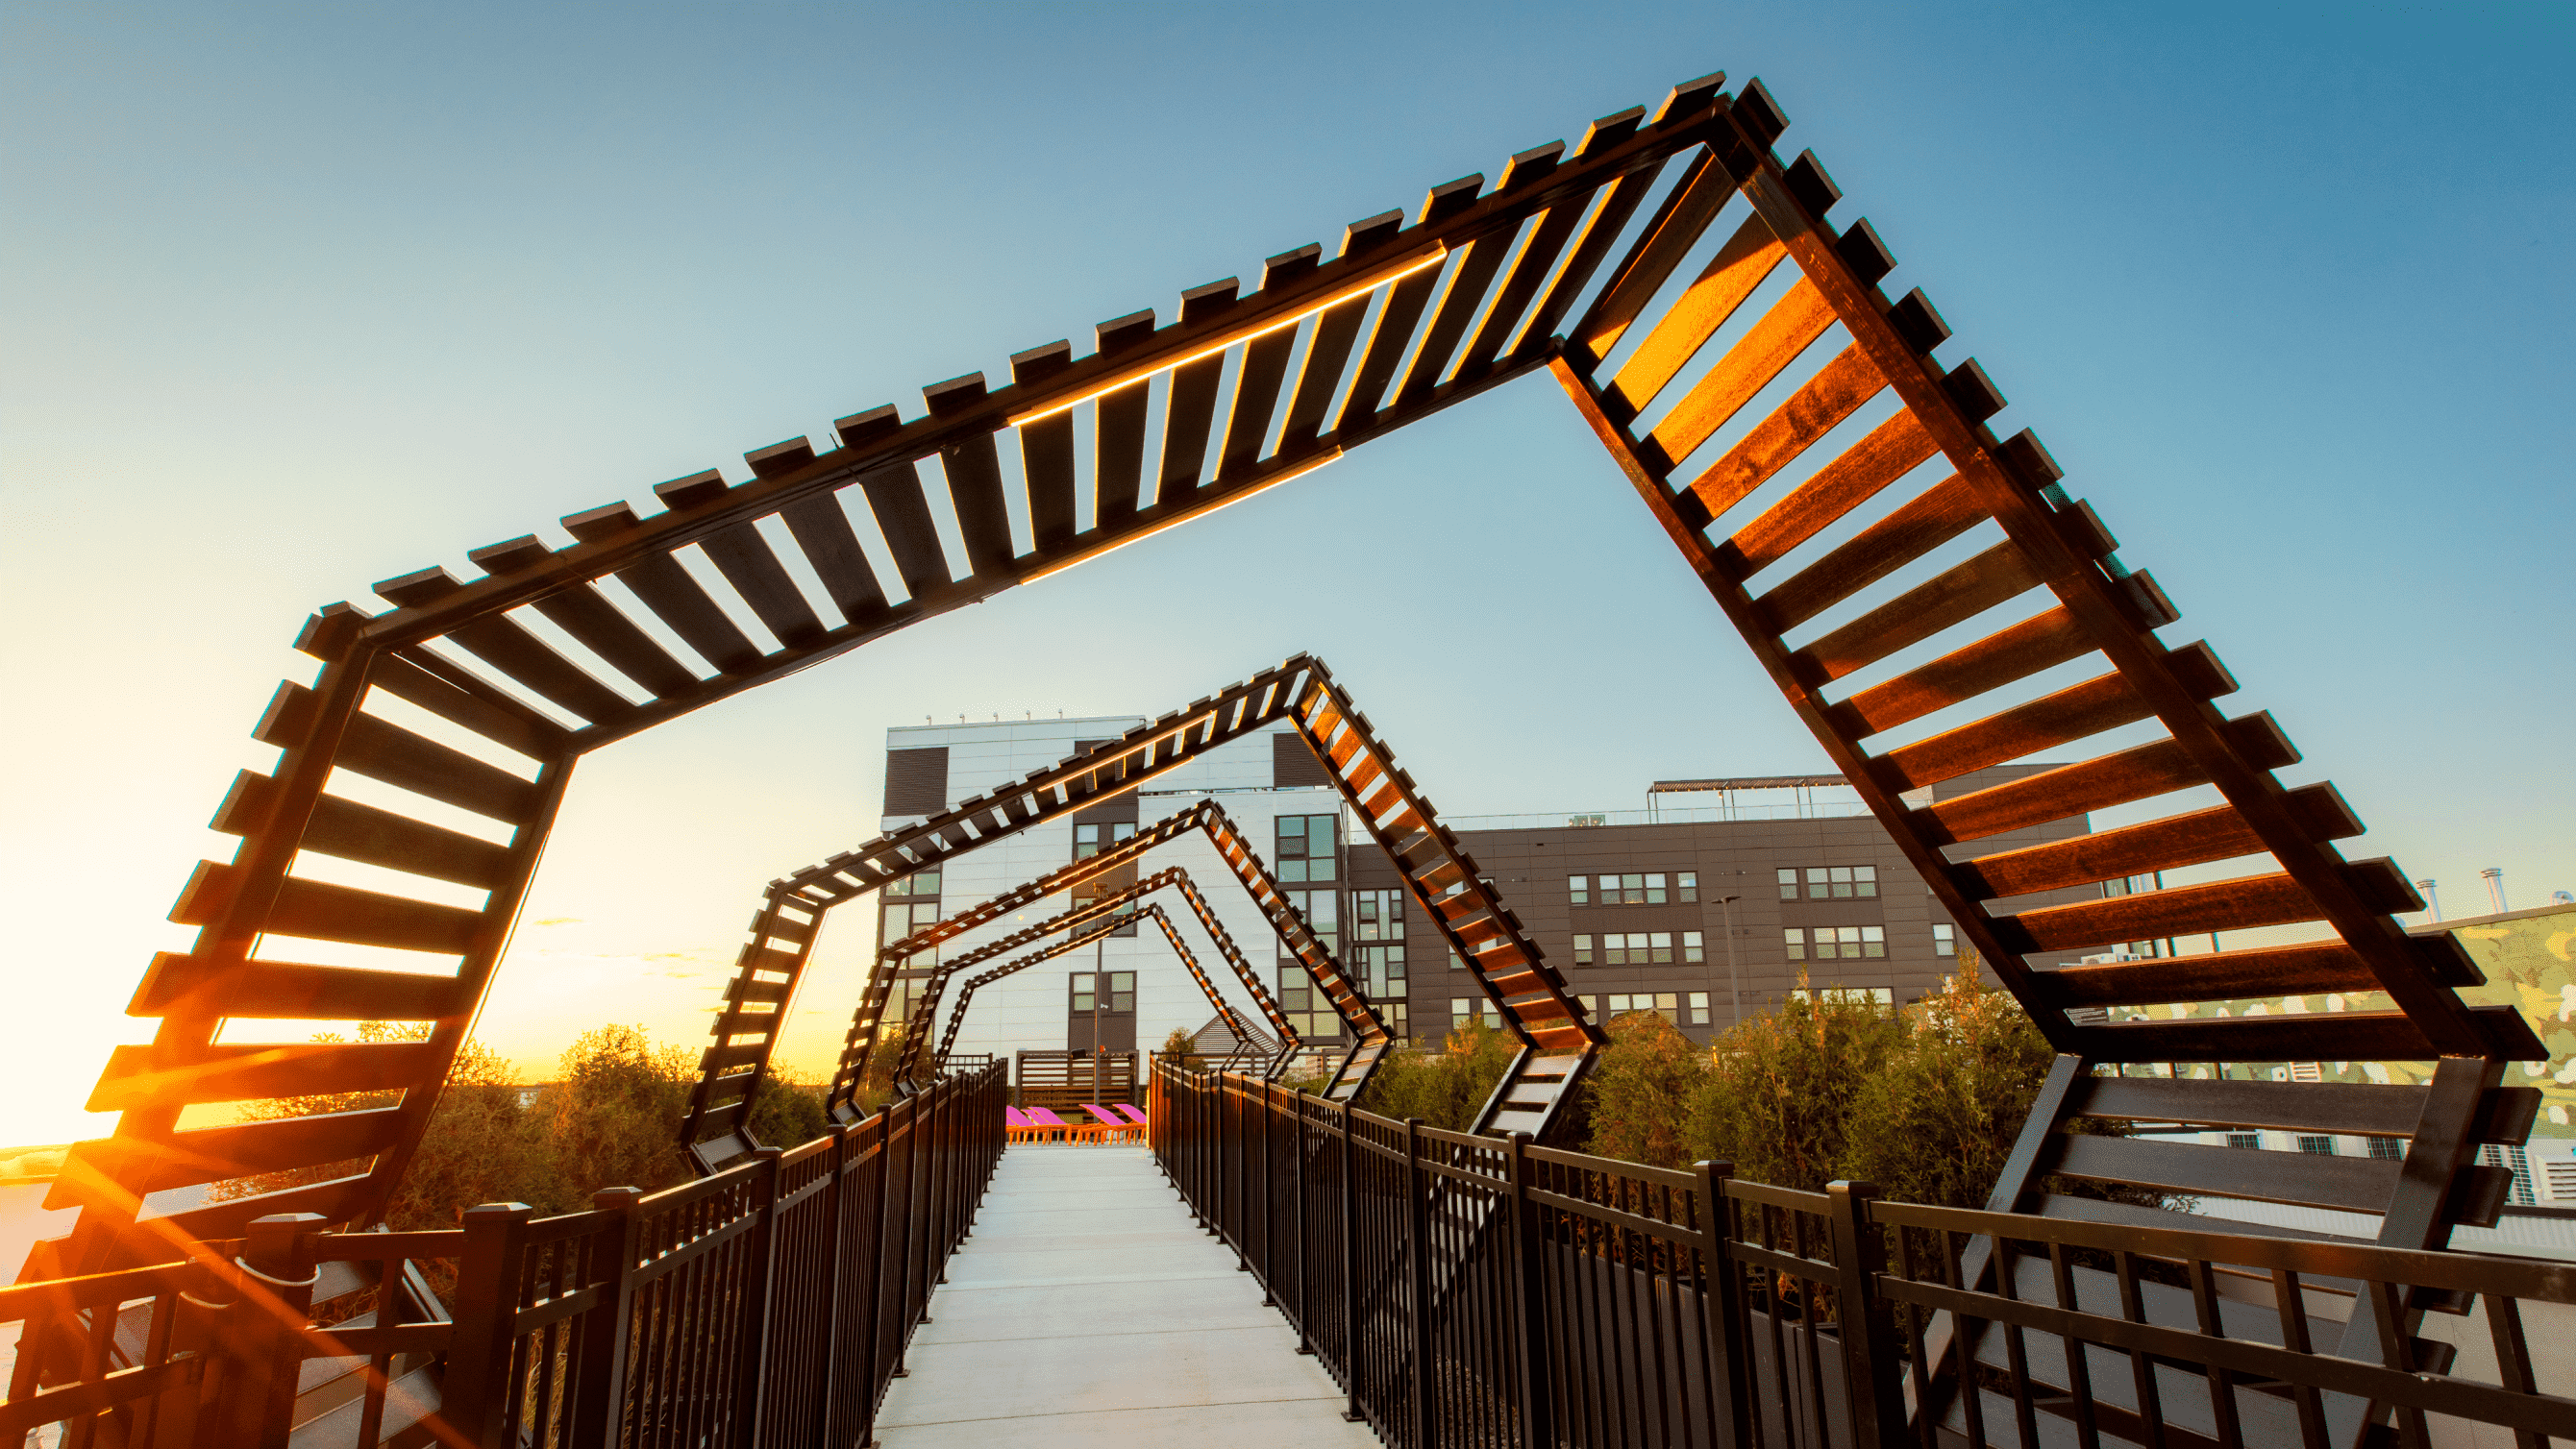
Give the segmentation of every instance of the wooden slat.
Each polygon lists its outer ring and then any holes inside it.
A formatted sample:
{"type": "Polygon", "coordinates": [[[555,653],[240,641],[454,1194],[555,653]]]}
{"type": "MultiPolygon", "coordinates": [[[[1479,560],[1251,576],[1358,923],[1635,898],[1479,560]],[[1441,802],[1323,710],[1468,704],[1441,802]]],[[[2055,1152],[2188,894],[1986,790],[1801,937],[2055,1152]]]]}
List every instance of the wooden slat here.
{"type": "Polygon", "coordinates": [[[1732,198],[1736,178],[1706,148],[1694,152],[1686,170],[1571,335],[1588,361],[1596,361],[1611,351],[1732,198]]]}
{"type": "Polygon", "coordinates": [[[2149,716],[2148,706],[2123,676],[2106,674],[1874,758],[1869,765],[1873,774],[1892,794],[1937,783],[2091,736],[2149,716]]]}
{"type": "Polygon", "coordinates": [[[1157,473],[1157,507],[1186,499],[1198,489],[1206,461],[1225,359],[1219,354],[1172,370],[1166,400],[1165,429],[1157,473]]]}
{"type": "Polygon", "coordinates": [[[1519,225],[1488,233],[1471,243],[1466,254],[1451,268],[1447,285],[1402,383],[1398,386],[1392,405],[1408,406],[1426,399],[1438,382],[1518,239],[1519,225]]]}
{"type": "Polygon", "coordinates": [[[380,656],[369,670],[369,684],[530,758],[540,760],[556,758],[568,747],[570,731],[514,702],[494,702],[481,698],[429,673],[400,654],[380,656]]]}
{"type": "Polygon", "coordinates": [[[1802,680],[1819,687],[1997,606],[2039,584],[2018,546],[2002,542],[1794,652],[1790,662],[1802,680]]]}
{"type": "Polygon", "coordinates": [[[1826,711],[1837,730],[1854,741],[1887,730],[2093,651],[2095,644],[2063,606],[2048,610],[1944,656],[1904,676],[1858,692],[1826,711]]]}
{"type": "Polygon", "coordinates": [[[173,1133],[159,1140],[120,1137],[76,1143],[67,1172],[88,1171],[137,1195],[293,1168],[314,1167],[373,1156],[391,1146],[401,1124],[399,1106],[245,1123],[173,1133]]]}
{"type": "Polygon", "coordinates": [[[1245,351],[1223,441],[1218,470],[1219,479],[1231,478],[1256,465],[1267,436],[1297,337],[1296,329],[1282,329],[1252,342],[1245,351]]]}
{"type": "Polygon", "coordinates": [[[1528,240],[1495,293],[1494,304],[1460,356],[1456,375],[1461,379],[1470,379],[1488,371],[1574,234],[1598,191],[1564,200],[1551,207],[1530,230],[1528,240]]]}
{"type": "MultiPolygon", "coordinates": [[[[1734,580],[1751,578],[1865,502],[1940,451],[1912,412],[1898,412],[1813,475],[1718,547],[1718,562],[1734,580]]],[[[1789,628],[1905,564],[1905,560],[1947,541],[1984,516],[1972,496],[1941,500],[1966,520],[1948,533],[1922,529],[1907,538],[1915,553],[1904,553],[1877,539],[1869,559],[1855,569],[1857,555],[1805,585],[1808,595],[1821,595],[1830,579],[1848,583],[1839,594],[1806,606],[1798,595],[1765,596],[1765,607],[1776,617],[1807,607],[1779,627],[1789,628]]],[[[1968,493],[1954,476],[1947,485],[1968,493]]]]}
{"type": "MultiPolygon", "coordinates": [[[[2217,1128],[2257,1129],[2408,1138],[2417,1128],[2429,1094],[2425,1086],[2115,1077],[2091,1077],[2079,1085],[2068,1106],[2069,1115],[2145,1122],[2178,1123],[2217,1128]]],[[[2526,1139],[2542,1099],[2537,1088],[2489,1088],[2471,1134],[2479,1142],[2520,1143],[2526,1139]]]]}
{"type": "Polygon", "coordinates": [[[344,1223],[381,1197],[367,1176],[353,1176],[205,1206],[167,1216],[155,1223],[155,1244],[167,1243],[163,1233],[201,1241],[242,1237],[251,1223],[266,1215],[311,1212],[328,1224],[344,1223]]]}
{"type": "MultiPolygon", "coordinates": [[[[1018,431],[1031,518],[1033,547],[1041,555],[1066,546],[1075,538],[1077,522],[1074,411],[1068,409],[1019,426],[1018,431]]],[[[1023,387],[1037,386],[1071,364],[1070,343],[1058,343],[1014,355],[1011,360],[1013,384],[1023,387]]]]}
{"type": "Polygon", "coordinates": [[[1803,279],[1740,339],[1657,423],[1638,448],[1639,456],[1650,471],[1661,477],[1698,448],[1836,322],[1835,313],[1811,281],[1803,279]]]}
{"type": "Polygon", "coordinates": [[[1632,419],[1672,380],[1786,257],[1786,249],[1758,215],[1750,215],[1627,359],[1604,392],[1604,409],[1632,419]]]}
{"type": "Polygon", "coordinates": [[[715,532],[701,540],[701,546],[726,581],[739,593],[765,627],[785,645],[809,645],[825,632],[822,622],[778,558],[770,543],[749,523],[715,532]]]}
{"type": "Polygon", "coordinates": [[[1314,439],[1338,389],[1361,326],[1366,317],[1370,298],[1365,294],[1328,308],[1319,317],[1290,402],[1281,437],[1281,453],[1293,452],[1314,439]]]}
{"type": "MultiPolygon", "coordinates": [[[[1670,161],[1662,159],[1616,180],[1584,220],[1565,264],[1531,313],[1513,357],[1525,357],[1549,345],[1553,331],[1600,267],[1638,207],[1655,184],[1670,161]]],[[[1597,359],[1597,354],[1586,354],[1586,364],[1597,359]]]]}
{"type": "MultiPolygon", "coordinates": [[[[851,623],[867,623],[886,610],[888,601],[837,494],[813,495],[786,505],[779,514],[819,577],[829,598],[851,623]]],[[[1068,444],[1070,439],[1070,416],[1064,419],[1068,444]]]]}
{"type": "Polygon", "coordinates": [[[594,724],[610,724],[634,712],[636,705],[526,632],[517,622],[501,616],[491,616],[462,625],[447,637],[494,668],[539,695],[594,724]]]}
{"type": "Polygon", "coordinates": [[[763,655],[674,557],[663,555],[644,558],[618,571],[617,576],[669,628],[718,670],[733,675],[756,670],[763,655]]]}
{"type": "Polygon", "coordinates": [[[2062,1135],[2044,1159],[2047,1171],[2187,1193],[2212,1194],[2376,1214],[2386,1211],[2403,1166],[2387,1160],[2270,1152],[2086,1135],[2062,1135]]]}
{"type": "Polygon", "coordinates": [[[453,976],[258,960],[212,965],[192,955],[158,952],[126,1010],[134,1016],[195,1015],[288,1020],[431,1020],[461,1016],[473,1006],[465,984],[453,976]]]}
{"type": "Polygon", "coordinates": [[[420,1084],[439,1066],[439,1053],[427,1043],[220,1045],[165,1049],[148,1046],[116,1047],[85,1110],[115,1111],[170,1102],[202,1103],[399,1089],[420,1084]]]}
{"type": "Polygon", "coordinates": [[[585,583],[552,592],[534,603],[539,612],[595,654],[652,694],[665,698],[690,692],[699,686],[698,678],[591,585],[585,583]]]}
{"type": "MultiPolygon", "coordinates": [[[[1784,633],[1989,517],[1973,486],[1954,473],[1942,483],[1906,503],[1754,601],[1767,626],[1784,633]]],[[[1801,506],[1799,496],[1821,487],[1833,495],[1827,506],[1848,498],[1853,507],[1931,455],[1930,439],[1905,413],[1879,429],[1776,508],[1716,550],[1719,557],[1741,559],[1739,578],[1774,562],[1828,522],[1821,507],[1771,526],[1772,515],[1801,506]]]]}
{"type": "Polygon", "coordinates": [[[1857,347],[1847,347],[1689,485],[1688,494],[1711,519],[1719,516],[1752,493],[1886,387],[1884,379],[1857,347]]]}
{"type": "Polygon", "coordinates": [[[1380,401],[1414,334],[1415,329],[1446,268],[1429,267],[1403,278],[1389,288],[1360,360],[1348,398],[1334,425],[1337,433],[1368,424],[1378,411],[1380,401]]]}
{"type": "MultiPolygon", "coordinates": [[[[508,848],[333,795],[318,796],[299,844],[300,848],[489,890],[501,883],[509,868],[508,848]]],[[[273,778],[244,770],[239,775],[209,826],[224,833],[248,836],[265,829],[275,785],[273,778]]]]}
{"type": "Polygon", "coordinates": [[[858,481],[908,594],[917,599],[954,581],[923,491],[916,463],[908,462],[864,473],[858,481]]]}
{"type": "MultiPolygon", "coordinates": [[[[418,951],[461,953],[469,948],[483,921],[478,913],[291,876],[282,883],[262,928],[268,933],[418,951]]],[[[237,879],[237,866],[202,861],[169,917],[180,924],[203,926],[219,920],[237,879]]]]}
{"type": "Polygon", "coordinates": [[[1015,552],[995,441],[992,434],[978,434],[942,451],[941,461],[971,572],[978,577],[1004,577],[1011,573],[1015,552]]]}
{"type": "Polygon", "coordinates": [[[2034,976],[2044,1000],[2059,1007],[2154,1005],[2170,1003],[2368,991],[2378,984],[2357,953],[2339,941],[2256,950],[2213,953],[2098,965],[2073,965],[2034,976]]]}
{"type": "MultiPolygon", "coordinates": [[[[2264,852],[2263,844],[2233,807],[2219,806],[2131,826],[1983,857],[1958,865],[1953,873],[1964,888],[1984,899],[2085,884],[2264,852]]],[[[2328,784],[2289,792],[2288,804],[2314,840],[2324,841],[2360,835],[2361,828],[2328,784]]]]}
{"type": "Polygon", "coordinates": [[[333,762],[340,768],[464,809],[513,824],[524,824],[535,818],[542,801],[535,784],[363,712],[352,716],[333,762]]]}
{"type": "MultiPolygon", "coordinates": [[[[1968,841],[2149,798],[2206,782],[2206,775],[2170,740],[2155,742],[1940,801],[1915,814],[1931,826],[1931,838],[1940,843],[1968,841]]],[[[2298,755],[2264,711],[2227,722],[2240,750],[2259,768],[2275,770],[2297,762],[2298,755]]]]}
{"type": "Polygon", "coordinates": [[[2285,873],[2184,886],[2026,911],[1997,919],[2015,924],[2031,950],[2056,951],[2098,945],[2321,920],[2321,910],[2309,894],[2285,873]]]}

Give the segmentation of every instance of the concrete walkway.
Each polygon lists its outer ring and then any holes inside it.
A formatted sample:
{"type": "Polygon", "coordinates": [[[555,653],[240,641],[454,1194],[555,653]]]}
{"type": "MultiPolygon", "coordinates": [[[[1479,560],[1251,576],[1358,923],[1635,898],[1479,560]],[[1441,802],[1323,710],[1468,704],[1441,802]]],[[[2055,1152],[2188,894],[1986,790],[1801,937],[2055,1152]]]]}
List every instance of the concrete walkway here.
{"type": "Polygon", "coordinates": [[[906,1357],[911,1376],[894,1382],[877,1425],[879,1441],[893,1449],[1002,1445],[1111,1446],[1376,1446],[1367,1426],[1342,1422],[1343,1396],[1314,1358],[1295,1355],[1295,1334],[1216,1239],[1193,1226],[1188,1212],[1142,1148],[1019,1146],[1006,1150],[972,1236],[955,1258],[906,1357]]]}

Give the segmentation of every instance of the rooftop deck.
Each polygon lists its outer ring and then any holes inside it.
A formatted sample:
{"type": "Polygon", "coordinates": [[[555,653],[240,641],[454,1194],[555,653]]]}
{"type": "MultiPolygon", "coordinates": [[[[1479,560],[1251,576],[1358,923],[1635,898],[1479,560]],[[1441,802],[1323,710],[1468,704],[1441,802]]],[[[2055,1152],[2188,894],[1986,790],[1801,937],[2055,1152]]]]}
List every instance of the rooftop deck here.
{"type": "Polygon", "coordinates": [[[907,1353],[909,1376],[893,1384],[876,1424],[879,1441],[893,1449],[1025,1444],[1151,1446],[1241,1442],[1283,1446],[1376,1446],[1368,1426],[1343,1422],[1344,1396],[1314,1358],[1295,1354],[1297,1338],[1230,1250],[1196,1226],[1144,1147],[1017,1146],[1004,1154],[971,1236],[954,1258],[907,1353]]]}

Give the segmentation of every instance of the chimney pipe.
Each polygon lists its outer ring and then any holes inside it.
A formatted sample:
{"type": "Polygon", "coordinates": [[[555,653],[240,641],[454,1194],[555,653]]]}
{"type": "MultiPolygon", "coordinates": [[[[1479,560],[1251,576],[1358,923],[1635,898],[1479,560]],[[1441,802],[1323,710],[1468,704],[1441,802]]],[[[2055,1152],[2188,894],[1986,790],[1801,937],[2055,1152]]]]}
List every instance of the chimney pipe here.
{"type": "Polygon", "coordinates": [[[2431,921],[2437,923],[2443,919],[2438,899],[2436,879],[2428,877],[2416,880],[2414,884],[2425,899],[2429,908],[2431,921]]]}
{"type": "Polygon", "coordinates": [[[2491,867],[2480,871],[2488,892],[2493,914],[2502,914],[2509,911],[2503,885],[2503,870],[2499,867],[2491,867]]]}

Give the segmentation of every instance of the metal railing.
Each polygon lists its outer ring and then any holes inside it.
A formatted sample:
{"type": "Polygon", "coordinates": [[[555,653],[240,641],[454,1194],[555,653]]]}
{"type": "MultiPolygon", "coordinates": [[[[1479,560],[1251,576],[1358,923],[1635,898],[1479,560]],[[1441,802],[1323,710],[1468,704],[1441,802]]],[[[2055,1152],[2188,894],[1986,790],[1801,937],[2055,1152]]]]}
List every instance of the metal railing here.
{"type": "Polygon", "coordinates": [[[458,1230],[328,1233],[310,1213],[260,1218],[243,1241],[198,1244],[188,1259],[152,1268],[0,1289],[0,1322],[21,1324],[20,1360],[0,1415],[0,1443],[238,1447],[409,1442],[462,1446],[736,1446],[761,1449],[869,1443],[876,1409],[951,1254],[964,1238],[1002,1150],[1008,1069],[994,1063],[792,1149],[766,1149],[727,1171],[650,1196],[630,1187],[601,1190],[591,1211],[544,1218],[522,1203],[470,1208],[458,1230]],[[315,1299],[329,1264],[363,1264],[365,1289],[325,1305],[315,1299]],[[423,1272],[453,1284],[452,1313],[407,1286],[423,1272]],[[339,1403],[318,1403],[311,1384],[351,1378],[339,1403]]]}
{"type": "Polygon", "coordinates": [[[1882,1201],[1866,1183],[1807,1193],[1741,1181],[1721,1162],[1670,1170],[1392,1121],[1249,1076],[1188,1071],[1158,1059],[1151,1084],[1152,1151],[1199,1223],[1227,1243],[1348,1396],[1345,1413],[1400,1449],[1464,1446],[1705,1446],[1714,1449],[1951,1449],[1963,1445],[2354,1449],[2389,1437],[2406,1448],[2492,1442],[2501,1428],[2525,1449],[2576,1436],[2576,1402],[2533,1354],[2576,1327],[2576,1265],[2197,1231],[2156,1210],[2103,1202],[2091,1220],[1975,1212],[1882,1201]]]}

